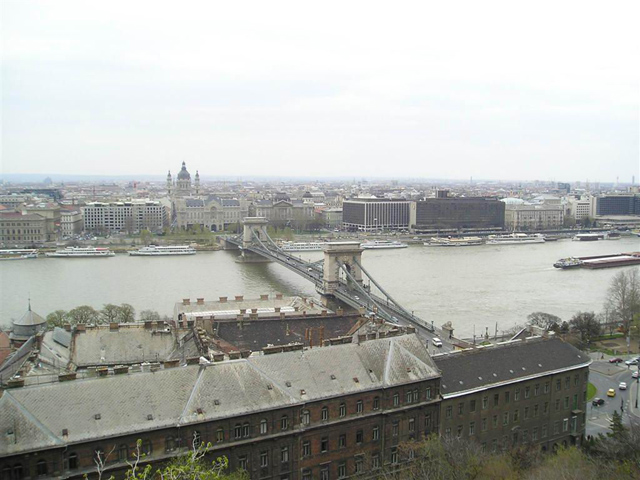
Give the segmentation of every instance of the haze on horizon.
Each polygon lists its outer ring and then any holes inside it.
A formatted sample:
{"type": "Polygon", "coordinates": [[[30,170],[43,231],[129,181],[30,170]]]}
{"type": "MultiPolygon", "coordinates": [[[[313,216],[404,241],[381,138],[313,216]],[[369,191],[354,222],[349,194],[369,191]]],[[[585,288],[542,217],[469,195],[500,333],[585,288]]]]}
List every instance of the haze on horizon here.
{"type": "Polygon", "coordinates": [[[2,173],[44,173],[102,175],[166,174],[167,168],[175,172],[182,160],[205,176],[356,177],[551,180],[632,181],[640,182],[640,57],[639,2],[627,0],[604,6],[599,2],[431,2],[385,3],[328,1],[318,5],[304,2],[206,3],[43,1],[7,0],[2,3],[2,173]]]}

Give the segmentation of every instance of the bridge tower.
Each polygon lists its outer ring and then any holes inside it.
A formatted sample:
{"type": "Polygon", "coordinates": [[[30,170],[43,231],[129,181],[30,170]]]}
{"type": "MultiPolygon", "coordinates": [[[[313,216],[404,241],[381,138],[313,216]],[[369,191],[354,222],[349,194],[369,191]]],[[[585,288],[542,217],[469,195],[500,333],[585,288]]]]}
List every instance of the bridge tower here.
{"type": "Polygon", "coordinates": [[[254,236],[256,236],[263,242],[267,243],[267,237],[264,230],[268,224],[268,220],[263,217],[245,217],[243,221],[243,229],[242,252],[241,257],[237,260],[244,263],[265,263],[270,261],[270,260],[262,256],[249,251],[248,248],[256,244],[257,242],[254,236]]]}
{"type": "MultiPolygon", "coordinates": [[[[362,249],[359,242],[355,241],[349,241],[345,242],[331,242],[326,245],[324,252],[323,277],[323,295],[331,295],[340,285],[340,271],[342,264],[355,281],[362,286],[362,271],[359,265],[361,263],[362,249]]],[[[353,282],[348,278],[347,283],[353,282]]]]}

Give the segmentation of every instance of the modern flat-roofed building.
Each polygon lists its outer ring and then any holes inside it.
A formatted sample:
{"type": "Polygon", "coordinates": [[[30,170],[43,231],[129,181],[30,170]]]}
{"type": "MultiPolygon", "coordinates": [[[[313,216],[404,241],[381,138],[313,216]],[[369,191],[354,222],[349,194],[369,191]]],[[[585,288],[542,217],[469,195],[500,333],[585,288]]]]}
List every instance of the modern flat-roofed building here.
{"type": "Polygon", "coordinates": [[[167,224],[167,214],[165,206],[161,202],[150,200],[129,200],[125,201],[108,203],[100,202],[89,202],[82,208],[83,214],[84,230],[94,232],[118,232],[122,231],[131,232],[143,230],[158,231],[163,229],[167,224]]]}
{"type": "Polygon", "coordinates": [[[423,230],[446,229],[503,229],[505,218],[505,205],[496,198],[468,197],[439,197],[417,201],[412,204],[411,227],[417,231],[423,230]]]}
{"type": "Polygon", "coordinates": [[[640,194],[631,194],[625,195],[621,194],[619,195],[608,195],[597,198],[596,209],[596,215],[600,216],[611,215],[640,215],[640,194]]]}
{"type": "Polygon", "coordinates": [[[397,200],[378,198],[355,198],[344,201],[342,207],[343,227],[348,230],[357,231],[400,230],[409,228],[411,202],[406,200],[397,200]]]}

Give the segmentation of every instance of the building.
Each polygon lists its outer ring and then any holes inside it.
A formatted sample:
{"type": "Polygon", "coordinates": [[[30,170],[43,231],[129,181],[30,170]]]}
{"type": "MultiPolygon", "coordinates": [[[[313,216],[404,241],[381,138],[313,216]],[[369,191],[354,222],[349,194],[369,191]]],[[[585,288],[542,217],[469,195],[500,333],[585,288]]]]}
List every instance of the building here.
{"type": "Polygon", "coordinates": [[[94,457],[105,459],[106,475],[126,470],[137,440],[141,439],[146,462],[161,462],[202,443],[212,442],[208,457],[227,456],[231,470],[243,468],[254,478],[340,478],[403,461],[398,447],[407,441],[436,431],[439,423],[439,371],[415,334],[333,346],[256,356],[206,365],[161,369],[153,373],[119,374],[110,377],[71,381],[74,376],[67,375],[64,382],[6,390],[0,399],[0,427],[4,440],[0,445],[0,473],[18,478],[57,476],[76,479],[95,471],[94,457]]]}
{"type": "Polygon", "coordinates": [[[55,203],[42,203],[38,204],[21,206],[21,211],[26,214],[35,214],[39,215],[45,219],[45,231],[46,241],[49,242],[57,241],[59,239],[61,227],[61,209],[59,205],[55,203]]]}
{"type": "Polygon", "coordinates": [[[12,330],[9,336],[12,344],[14,347],[18,347],[27,341],[29,338],[46,329],[46,320],[31,309],[31,304],[29,300],[28,311],[18,320],[12,321],[12,330]]]}
{"type": "Polygon", "coordinates": [[[565,198],[565,216],[571,218],[576,221],[580,221],[584,219],[595,218],[596,212],[596,197],[588,195],[572,195],[565,198]]]}
{"type": "Polygon", "coordinates": [[[282,194],[278,194],[272,199],[264,199],[255,201],[250,209],[255,212],[255,216],[264,217],[272,224],[278,226],[296,226],[302,228],[315,220],[315,208],[313,202],[306,202],[303,200],[290,199],[288,195],[282,194]]]}
{"type": "Polygon", "coordinates": [[[410,201],[372,198],[353,198],[355,199],[344,200],[342,208],[343,210],[343,227],[348,230],[357,231],[400,230],[409,229],[410,215],[410,201]]]}
{"type": "Polygon", "coordinates": [[[426,230],[442,230],[453,229],[460,230],[469,229],[479,230],[504,229],[505,205],[496,198],[467,197],[445,197],[431,198],[411,203],[411,227],[417,231],[426,230]]]}
{"type": "Polygon", "coordinates": [[[564,221],[564,208],[560,205],[548,205],[514,204],[508,203],[505,209],[505,228],[512,231],[528,230],[530,231],[535,230],[558,229],[563,227],[564,221]]]}
{"type": "Polygon", "coordinates": [[[196,197],[200,192],[200,180],[199,173],[196,171],[194,188],[192,190],[191,176],[186,167],[186,164],[183,160],[181,169],[178,174],[175,182],[173,182],[170,170],[167,175],[166,186],[170,197],[187,197],[191,196],[195,193],[196,197]]]}
{"type": "Polygon", "coordinates": [[[61,235],[64,237],[70,237],[81,233],[84,229],[82,212],[80,208],[62,208],[60,212],[61,214],[61,235]]]}
{"type": "Polygon", "coordinates": [[[441,381],[441,433],[480,442],[484,450],[491,451],[524,445],[539,445],[543,451],[554,450],[560,446],[579,445],[584,437],[587,411],[586,404],[590,357],[557,338],[546,339],[535,337],[530,339],[477,349],[433,356],[436,364],[443,374],[441,381]]]}
{"type": "Polygon", "coordinates": [[[323,225],[328,228],[339,228],[342,226],[343,214],[343,209],[335,207],[330,207],[328,208],[324,208],[319,211],[320,218],[323,225]]]}
{"type": "Polygon", "coordinates": [[[126,201],[105,203],[105,202],[89,202],[82,208],[84,228],[87,231],[103,233],[112,232],[126,232],[130,233],[145,229],[156,232],[161,231],[168,223],[166,210],[160,201],[144,200],[128,200],[126,201]]]}
{"type": "Polygon", "coordinates": [[[640,194],[626,195],[619,194],[621,195],[608,195],[597,198],[596,209],[596,215],[600,216],[613,215],[640,215],[640,194]]]}
{"type": "Polygon", "coordinates": [[[46,224],[46,219],[42,216],[38,214],[25,214],[21,212],[9,211],[0,211],[0,244],[6,247],[11,247],[38,246],[43,244],[47,241],[46,224]]]}
{"type": "Polygon", "coordinates": [[[248,216],[248,205],[236,199],[221,198],[217,196],[209,196],[204,198],[188,197],[175,198],[173,205],[175,225],[182,230],[188,230],[197,227],[204,230],[215,231],[223,231],[229,226],[235,224],[240,224],[243,218],[248,216]]]}

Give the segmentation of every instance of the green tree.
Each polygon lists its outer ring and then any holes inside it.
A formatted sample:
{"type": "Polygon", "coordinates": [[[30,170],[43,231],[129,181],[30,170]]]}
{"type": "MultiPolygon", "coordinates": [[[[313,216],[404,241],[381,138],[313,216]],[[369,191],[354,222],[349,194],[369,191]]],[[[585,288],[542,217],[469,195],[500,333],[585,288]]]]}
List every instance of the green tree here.
{"type": "Polygon", "coordinates": [[[582,342],[588,342],[593,338],[599,336],[601,333],[601,326],[594,312],[579,312],[568,322],[571,329],[579,333],[582,342]]]}
{"type": "Polygon", "coordinates": [[[82,324],[99,323],[100,321],[100,317],[99,312],[90,306],[84,305],[75,308],[68,312],[68,317],[73,324],[84,323],[82,324]]]}
{"type": "Polygon", "coordinates": [[[615,409],[610,423],[611,432],[608,433],[608,436],[616,440],[622,440],[626,439],[628,432],[627,428],[623,425],[622,420],[622,415],[617,412],[615,409]]]}
{"type": "Polygon", "coordinates": [[[140,233],[140,238],[143,245],[148,245],[151,243],[153,236],[151,232],[147,229],[143,229],[140,233]]]}
{"type": "Polygon", "coordinates": [[[123,303],[118,307],[117,320],[120,323],[130,323],[135,321],[135,311],[134,307],[129,304],[123,303]]]}
{"type": "Polygon", "coordinates": [[[61,310],[56,310],[56,311],[49,313],[46,318],[48,328],[61,327],[65,324],[69,323],[68,312],[61,310]]]}

